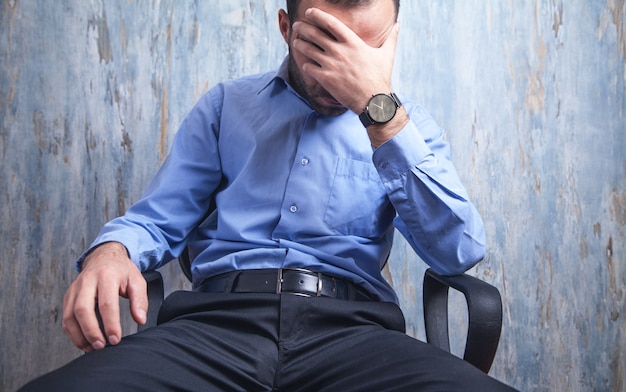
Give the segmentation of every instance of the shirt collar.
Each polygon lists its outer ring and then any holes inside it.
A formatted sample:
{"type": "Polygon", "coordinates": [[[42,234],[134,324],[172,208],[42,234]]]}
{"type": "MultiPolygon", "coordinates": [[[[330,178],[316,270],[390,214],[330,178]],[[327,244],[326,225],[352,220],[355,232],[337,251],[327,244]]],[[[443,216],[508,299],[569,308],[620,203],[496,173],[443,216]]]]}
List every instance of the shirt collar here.
{"type": "Polygon", "coordinates": [[[280,79],[290,90],[296,92],[291,87],[289,83],[289,79],[288,64],[289,57],[287,55],[283,60],[280,66],[276,72],[273,78],[270,79],[268,83],[263,86],[258,92],[259,94],[268,87],[280,79]]]}

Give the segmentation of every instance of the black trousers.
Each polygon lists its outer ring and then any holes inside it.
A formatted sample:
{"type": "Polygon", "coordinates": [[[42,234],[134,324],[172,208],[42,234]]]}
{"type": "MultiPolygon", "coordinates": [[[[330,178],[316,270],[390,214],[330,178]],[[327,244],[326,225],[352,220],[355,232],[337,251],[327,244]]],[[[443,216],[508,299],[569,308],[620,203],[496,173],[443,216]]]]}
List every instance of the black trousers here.
{"type": "Polygon", "coordinates": [[[213,294],[190,292],[175,292],[167,298],[160,312],[160,324],[156,327],[124,338],[120,344],[86,354],[63,367],[28,384],[23,391],[338,391],[383,391],[460,390],[493,391],[510,389],[467,363],[432,346],[409,337],[404,333],[405,321],[400,309],[393,303],[347,301],[318,297],[309,298],[288,294],[213,294]]]}

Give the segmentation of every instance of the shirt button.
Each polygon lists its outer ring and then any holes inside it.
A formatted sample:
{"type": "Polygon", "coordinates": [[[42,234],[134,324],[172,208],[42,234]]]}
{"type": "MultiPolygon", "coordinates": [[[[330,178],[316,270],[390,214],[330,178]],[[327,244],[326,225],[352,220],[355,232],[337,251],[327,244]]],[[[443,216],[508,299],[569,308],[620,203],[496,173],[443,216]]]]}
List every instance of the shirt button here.
{"type": "Polygon", "coordinates": [[[296,205],[291,205],[289,209],[290,211],[290,212],[294,213],[297,212],[298,208],[296,205]]]}
{"type": "Polygon", "coordinates": [[[304,166],[308,165],[309,163],[309,159],[307,158],[302,158],[301,161],[301,165],[304,166]]]}

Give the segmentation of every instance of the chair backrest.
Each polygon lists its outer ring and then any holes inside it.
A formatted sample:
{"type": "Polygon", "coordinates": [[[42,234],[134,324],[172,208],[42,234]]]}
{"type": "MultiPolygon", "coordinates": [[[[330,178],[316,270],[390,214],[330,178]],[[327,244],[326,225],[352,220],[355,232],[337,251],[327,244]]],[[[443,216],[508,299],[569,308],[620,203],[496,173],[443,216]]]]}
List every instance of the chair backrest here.
{"type": "Polygon", "coordinates": [[[191,261],[189,253],[189,248],[187,247],[186,246],[182,253],[178,258],[179,265],[184,274],[189,281],[192,281],[191,266],[191,261]]]}

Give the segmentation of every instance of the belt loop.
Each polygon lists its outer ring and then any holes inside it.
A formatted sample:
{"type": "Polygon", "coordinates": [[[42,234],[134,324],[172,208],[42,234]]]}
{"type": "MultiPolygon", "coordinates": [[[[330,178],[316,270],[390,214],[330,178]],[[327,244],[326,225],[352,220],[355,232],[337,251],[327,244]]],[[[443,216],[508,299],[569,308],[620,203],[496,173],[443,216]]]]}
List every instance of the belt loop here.
{"type": "Polygon", "coordinates": [[[355,287],[351,285],[347,285],[346,287],[347,291],[347,295],[349,300],[355,300],[357,295],[357,291],[355,287]]]}
{"type": "Polygon", "coordinates": [[[241,272],[237,271],[238,272],[234,273],[225,274],[225,284],[224,291],[230,292],[234,292],[235,289],[238,283],[241,272]]]}
{"type": "Polygon", "coordinates": [[[323,282],[322,275],[323,274],[318,272],[317,275],[318,279],[317,286],[317,297],[320,297],[322,294],[323,282]]]}
{"type": "Polygon", "coordinates": [[[277,271],[277,276],[276,293],[279,294],[282,292],[283,274],[283,270],[282,268],[278,268],[277,271]]]}

